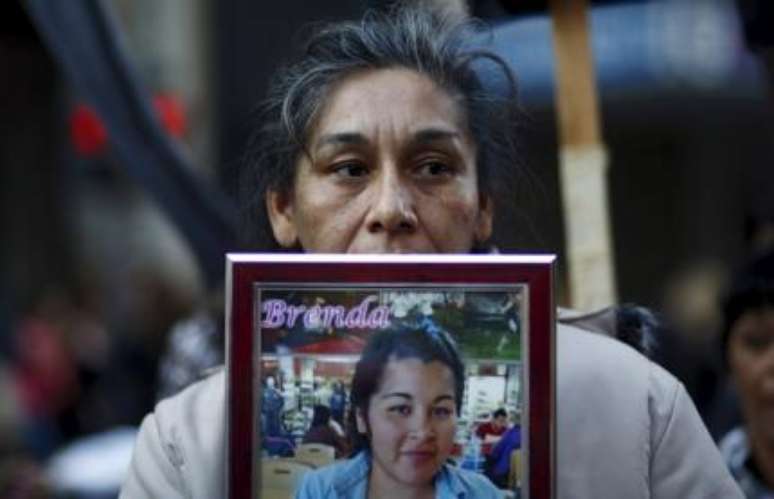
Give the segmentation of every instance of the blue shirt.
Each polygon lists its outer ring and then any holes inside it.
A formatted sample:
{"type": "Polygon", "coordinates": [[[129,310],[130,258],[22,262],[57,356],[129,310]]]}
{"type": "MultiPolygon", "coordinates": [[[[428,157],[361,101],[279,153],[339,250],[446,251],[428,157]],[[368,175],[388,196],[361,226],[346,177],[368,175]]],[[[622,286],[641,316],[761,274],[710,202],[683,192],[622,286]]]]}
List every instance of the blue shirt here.
{"type": "MultiPolygon", "coordinates": [[[[336,463],[307,473],[303,478],[294,499],[367,499],[368,479],[371,464],[370,453],[364,451],[345,461],[336,463]]],[[[444,464],[435,479],[436,499],[502,499],[505,495],[498,489],[483,475],[444,464]]]]}
{"type": "Polygon", "coordinates": [[[751,458],[751,448],[747,433],[742,427],[737,427],[723,437],[719,445],[721,453],[731,473],[748,499],[774,499],[774,491],[766,486],[761,480],[758,474],[753,469],[751,458]]]}
{"type": "Polygon", "coordinates": [[[490,458],[493,463],[492,475],[497,476],[507,475],[510,470],[510,465],[511,453],[515,450],[521,448],[521,429],[520,425],[514,425],[507,431],[503,435],[490,454],[490,458]]]}

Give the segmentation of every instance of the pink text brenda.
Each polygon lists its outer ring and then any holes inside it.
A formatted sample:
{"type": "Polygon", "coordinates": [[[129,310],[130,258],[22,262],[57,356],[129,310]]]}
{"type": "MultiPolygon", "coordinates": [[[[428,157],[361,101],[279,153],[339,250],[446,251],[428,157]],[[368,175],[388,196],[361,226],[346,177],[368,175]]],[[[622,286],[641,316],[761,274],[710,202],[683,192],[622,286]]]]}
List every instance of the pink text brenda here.
{"type": "Polygon", "coordinates": [[[271,299],[264,302],[262,306],[263,319],[260,326],[265,329],[292,328],[300,316],[304,327],[310,329],[334,327],[338,329],[383,329],[390,326],[390,311],[388,306],[377,306],[369,311],[369,306],[378,299],[372,295],[365,298],[360,304],[350,308],[339,305],[315,305],[308,307],[304,305],[291,305],[280,299],[271,299]]]}

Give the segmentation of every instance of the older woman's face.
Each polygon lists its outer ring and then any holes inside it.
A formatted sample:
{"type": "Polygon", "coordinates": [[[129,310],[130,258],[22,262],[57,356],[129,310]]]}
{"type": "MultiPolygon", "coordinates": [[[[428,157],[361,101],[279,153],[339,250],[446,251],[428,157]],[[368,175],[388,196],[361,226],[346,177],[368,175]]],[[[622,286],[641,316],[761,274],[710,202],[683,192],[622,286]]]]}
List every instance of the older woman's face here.
{"type": "Polygon", "coordinates": [[[739,391],[746,425],[753,435],[753,440],[765,441],[769,445],[774,445],[774,307],[767,307],[762,309],[746,311],[734,324],[730,333],[728,358],[733,378],[739,391]]]}
{"type": "Polygon", "coordinates": [[[424,76],[406,69],[381,69],[354,74],[333,88],[308,140],[309,157],[299,159],[291,196],[269,193],[267,205],[274,233],[281,245],[288,247],[300,244],[305,251],[320,252],[383,253],[468,252],[478,240],[482,242],[490,237],[492,217],[491,203],[480,192],[477,185],[476,150],[459,107],[449,95],[424,76]]]}
{"type": "Polygon", "coordinates": [[[451,452],[456,428],[456,410],[454,377],[449,367],[437,360],[427,363],[415,358],[397,360],[392,358],[386,365],[379,388],[370,398],[367,417],[359,412],[357,416],[358,431],[369,434],[373,462],[372,473],[373,482],[382,486],[426,487],[432,484],[432,480],[451,452]]]}

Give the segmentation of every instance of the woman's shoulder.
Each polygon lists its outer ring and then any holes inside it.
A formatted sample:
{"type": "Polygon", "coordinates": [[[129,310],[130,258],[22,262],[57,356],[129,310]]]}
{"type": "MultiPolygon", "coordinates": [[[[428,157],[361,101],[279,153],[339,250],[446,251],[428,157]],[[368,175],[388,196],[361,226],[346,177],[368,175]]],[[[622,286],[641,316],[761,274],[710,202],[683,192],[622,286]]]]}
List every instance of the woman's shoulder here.
{"type": "Polygon", "coordinates": [[[367,458],[362,452],[346,460],[342,460],[315,470],[307,472],[303,478],[296,494],[296,499],[329,498],[352,498],[365,497],[366,486],[369,469],[369,464],[367,458]]]}
{"type": "MultiPolygon", "coordinates": [[[[636,419],[658,434],[670,422],[675,411],[692,410],[692,403],[682,383],[662,367],[633,348],[612,337],[559,323],[557,330],[557,395],[560,412],[582,413],[584,408],[597,413],[596,420],[603,418],[625,422],[636,419]]],[[[689,422],[703,428],[703,424],[688,417],[689,422]]]]}
{"type": "Polygon", "coordinates": [[[455,466],[445,465],[441,474],[439,482],[437,482],[437,497],[461,497],[465,499],[499,499],[504,497],[504,493],[499,489],[485,476],[480,473],[468,470],[455,466]]]}
{"type": "MultiPolygon", "coordinates": [[[[625,442],[632,446],[621,453],[634,456],[633,450],[651,447],[653,438],[672,420],[672,413],[690,402],[681,383],[672,375],[636,350],[611,337],[559,323],[557,328],[556,377],[558,430],[560,434],[558,441],[566,444],[558,448],[561,459],[563,450],[576,447],[570,443],[581,441],[573,435],[583,431],[587,437],[607,435],[617,442],[617,446],[622,448],[625,442]]],[[[573,460],[578,456],[573,451],[573,460]]]]}
{"type": "Polygon", "coordinates": [[[715,447],[683,385],[672,375],[633,348],[611,337],[561,324],[557,328],[557,484],[559,497],[574,492],[580,497],[598,497],[614,492],[616,497],[642,497],[646,490],[652,497],[740,497],[715,447]],[[603,482],[595,479],[600,476],[607,476],[603,482]]]}
{"type": "Polygon", "coordinates": [[[210,453],[225,450],[225,417],[226,413],[225,396],[225,371],[221,369],[204,379],[193,384],[176,394],[159,402],[154,409],[153,415],[162,435],[172,435],[182,440],[189,441],[192,445],[201,447],[197,451],[210,453]]]}
{"type": "Polygon", "coordinates": [[[224,406],[225,402],[226,382],[225,369],[221,368],[213,371],[206,377],[190,385],[177,393],[159,401],[154,410],[156,417],[161,419],[172,418],[177,419],[180,412],[198,415],[211,414],[218,411],[213,411],[213,407],[224,406]]]}
{"type": "Polygon", "coordinates": [[[140,428],[130,467],[121,497],[219,497],[224,489],[225,435],[225,376],[221,371],[158,403],[154,411],[146,417],[140,428]]]}
{"type": "MultiPolygon", "coordinates": [[[[609,404],[624,403],[622,409],[628,407],[642,415],[664,412],[669,412],[679,392],[684,390],[683,386],[676,378],[650,359],[630,346],[612,337],[560,323],[557,327],[556,350],[557,361],[556,366],[558,403],[568,402],[576,398],[571,394],[578,393],[583,400],[587,397],[589,392],[599,393],[602,406],[609,404]],[[652,407],[655,411],[641,411],[643,405],[652,407]]],[[[611,416],[620,413],[613,410],[611,416]]]]}

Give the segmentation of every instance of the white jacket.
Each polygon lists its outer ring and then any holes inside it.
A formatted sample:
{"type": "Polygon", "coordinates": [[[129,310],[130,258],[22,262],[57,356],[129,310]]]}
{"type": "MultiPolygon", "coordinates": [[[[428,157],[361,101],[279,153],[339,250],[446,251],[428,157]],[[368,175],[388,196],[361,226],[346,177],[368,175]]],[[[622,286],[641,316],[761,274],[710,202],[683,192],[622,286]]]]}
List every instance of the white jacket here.
{"type": "MultiPolygon", "coordinates": [[[[561,324],[557,326],[557,461],[557,498],[609,499],[743,499],[683,386],[670,374],[631,348],[614,339],[561,324]]],[[[224,499],[225,439],[225,375],[221,372],[193,385],[177,395],[159,403],[154,412],[146,417],[141,426],[129,474],[119,499],[224,499]]]]}

